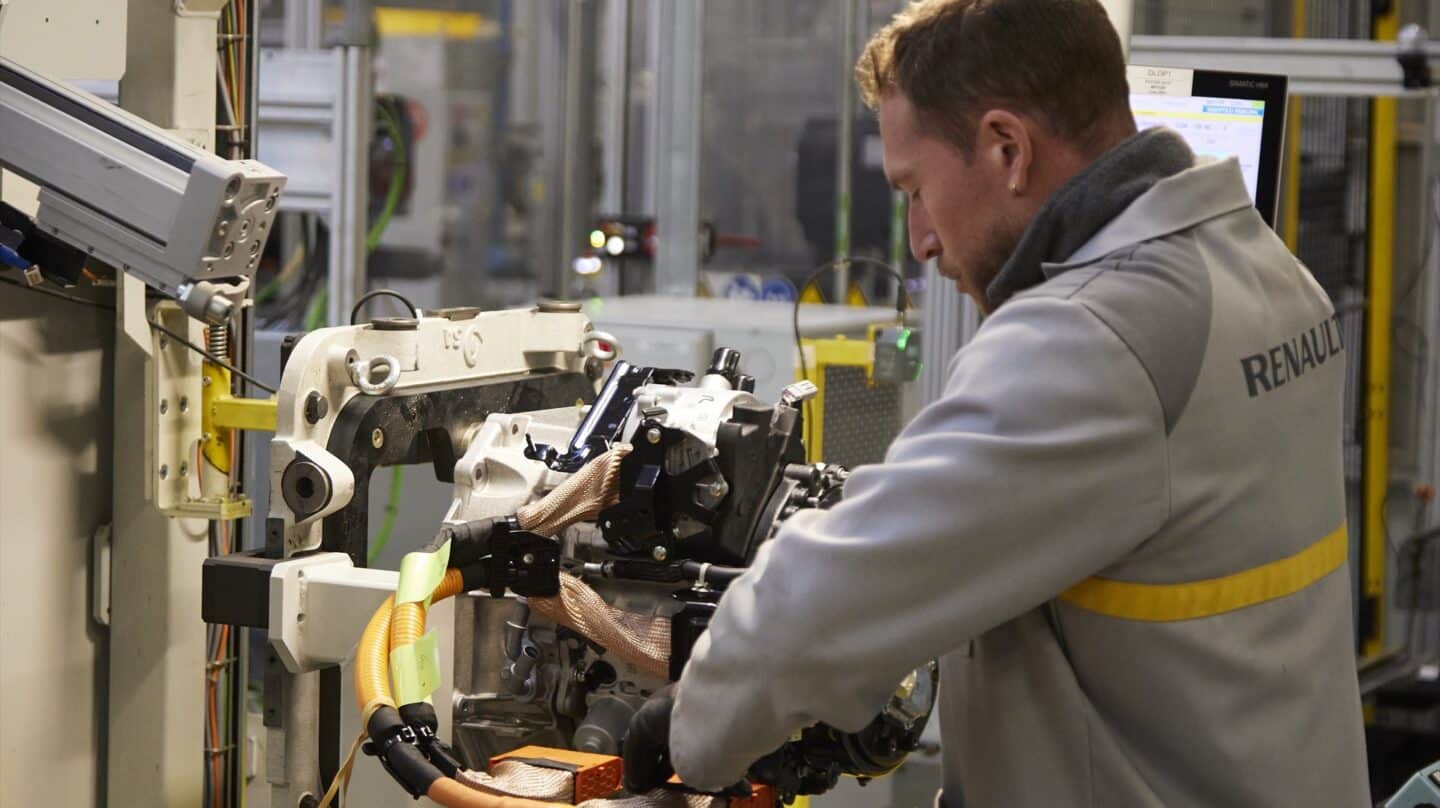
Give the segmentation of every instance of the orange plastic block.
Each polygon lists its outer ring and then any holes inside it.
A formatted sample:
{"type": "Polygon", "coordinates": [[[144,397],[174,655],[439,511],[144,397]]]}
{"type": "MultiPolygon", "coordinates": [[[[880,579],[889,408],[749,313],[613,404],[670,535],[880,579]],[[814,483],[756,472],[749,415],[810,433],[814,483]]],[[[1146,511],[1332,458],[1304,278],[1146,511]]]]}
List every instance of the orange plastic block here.
{"type": "Polygon", "coordinates": [[[606,797],[620,790],[623,776],[623,760],[618,757],[537,746],[527,746],[493,757],[490,762],[492,766],[502,760],[513,759],[523,761],[542,761],[555,764],[554,768],[559,768],[574,772],[573,804],[579,804],[587,800],[606,797]]]}
{"type": "MultiPolygon", "coordinates": [[[[728,804],[728,808],[777,808],[777,802],[774,792],[767,784],[751,784],[751,794],[747,797],[730,797],[728,804]]],[[[668,783],[675,785],[684,785],[677,775],[672,775],[668,783]]]]}
{"type": "Polygon", "coordinates": [[[749,797],[739,798],[731,798],[728,804],[730,808],[776,808],[777,803],[774,793],[768,785],[757,784],[752,786],[752,792],[749,797]]]}

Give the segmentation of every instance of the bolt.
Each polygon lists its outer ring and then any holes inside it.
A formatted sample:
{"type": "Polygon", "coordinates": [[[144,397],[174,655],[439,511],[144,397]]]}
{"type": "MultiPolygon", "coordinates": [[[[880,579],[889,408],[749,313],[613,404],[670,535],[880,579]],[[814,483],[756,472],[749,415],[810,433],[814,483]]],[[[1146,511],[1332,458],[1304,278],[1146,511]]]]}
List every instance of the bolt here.
{"type": "Polygon", "coordinates": [[[652,549],[652,557],[657,561],[665,561],[668,556],[668,551],[666,547],[658,545],[652,549]]]}
{"type": "Polygon", "coordinates": [[[328,412],[328,400],[317,391],[311,391],[306,397],[304,405],[304,417],[309,424],[314,425],[324,418],[328,412]]]}
{"type": "Polygon", "coordinates": [[[657,428],[653,427],[646,431],[646,438],[649,443],[654,444],[658,444],[661,439],[661,431],[657,428]]]}
{"type": "Polygon", "coordinates": [[[159,475],[162,480],[166,479],[168,476],[168,465],[162,464],[159,469],[159,475]]]}
{"type": "Polygon", "coordinates": [[[227,236],[229,228],[228,222],[222,221],[218,226],[217,230],[217,234],[222,237],[227,236]]]}
{"type": "Polygon", "coordinates": [[[209,375],[204,375],[206,376],[202,376],[202,385],[207,387],[211,385],[213,381],[209,375]]]}
{"type": "Polygon", "coordinates": [[[531,553],[527,553],[522,557],[522,561],[524,565],[529,566],[534,564],[536,560],[535,554],[531,553]]]}
{"type": "Polygon", "coordinates": [[[383,448],[385,437],[383,430],[377,427],[372,431],[371,438],[372,446],[377,449],[383,448]]]}
{"type": "Polygon", "coordinates": [[[161,415],[166,415],[168,412],[168,399],[162,399],[160,403],[159,411],[161,415]]]}

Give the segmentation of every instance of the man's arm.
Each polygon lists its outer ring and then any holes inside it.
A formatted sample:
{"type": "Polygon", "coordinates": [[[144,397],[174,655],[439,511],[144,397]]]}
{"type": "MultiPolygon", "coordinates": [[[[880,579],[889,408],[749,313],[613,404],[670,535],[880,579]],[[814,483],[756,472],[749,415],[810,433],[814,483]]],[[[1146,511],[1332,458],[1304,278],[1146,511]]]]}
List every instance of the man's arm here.
{"type": "Polygon", "coordinates": [[[671,758],[682,779],[694,788],[719,789],[740,779],[750,763],[784,743],[794,731],[818,720],[854,732],[874,718],[908,670],[1038,606],[1127,553],[1156,531],[1168,515],[1168,465],[1163,413],[1149,375],[1122,341],[1084,306],[1064,299],[1017,299],[998,312],[956,361],[944,398],[924,410],[894,443],[884,464],[857,469],[846,484],[845,499],[831,510],[798,514],[758,553],[754,566],[726,592],[706,634],[697,642],[680,683],[670,734],[671,758]]]}

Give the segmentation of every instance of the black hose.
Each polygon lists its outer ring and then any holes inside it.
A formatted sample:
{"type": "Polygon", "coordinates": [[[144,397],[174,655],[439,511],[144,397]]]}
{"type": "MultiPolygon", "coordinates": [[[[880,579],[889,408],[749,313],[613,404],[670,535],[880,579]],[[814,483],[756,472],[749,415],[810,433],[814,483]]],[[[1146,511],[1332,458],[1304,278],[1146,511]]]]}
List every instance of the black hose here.
{"type": "Polygon", "coordinates": [[[381,297],[391,297],[403,303],[409,311],[412,318],[418,320],[420,316],[417,308],[407,297],[396,291],[389,289],[377,289],[366,293],[359,298],[351,309],[350,324],[354,325],[363,306],[371,300],[381,297]]]}

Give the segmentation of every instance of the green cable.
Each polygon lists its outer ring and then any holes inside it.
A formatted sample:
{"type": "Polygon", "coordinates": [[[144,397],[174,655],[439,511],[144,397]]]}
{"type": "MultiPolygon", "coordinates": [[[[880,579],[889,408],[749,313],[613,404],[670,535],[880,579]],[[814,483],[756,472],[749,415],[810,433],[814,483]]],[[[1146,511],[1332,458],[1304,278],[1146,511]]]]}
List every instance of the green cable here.
{"type": "Polygon", "coordinates": [[[392,472],[389,495],[382,524],[368,550],[367,555],[367,566],[373,566],[387,545],[394,528],[399,508],[399,503],[404,479],[402,466],[393,466],[392,472]]]}
{"type": "Polygon", "coordinates": [[[376,249],[397,208],[402,195],[408,167],[403,134],[394,116],[385,104],[376,104],[386,128],[396,144],[395,163],[384,206],[381,212],[367,234],[366,245],[367,253],[376,249]]]}
{"type": "MultiPolygon", "coordinates": [[[[376,250],[397,208],[403,192],[408,165],[405,153],[405,144],[403,134],[395,117],[385,104],[376,104],[386,128],[396,144],[395,163],[384,206],[366,236],[366,254],[376,250]]],[[[328,301],[328,292],[322,289],[311,301],[304,320],[304,329],[312,331],[324,326],[324,316],[328,301]]]]}
{"type": "Polygon", "coordinates": [[[328,304],[328,290],[320,290],[312,299],[307,308],[304,320],[304,329],[308,332],[325,326],[325,314],[328,304]]]}
{"type": "Polygon", "coordinates": [[[282,283],[278,274],[272,279],[257,292],[254,297],[254,303],[258,305],[266,302],[276,294],[280,289],[282,283]]]}
{"type": "MultiPolygon", "coordinates": [[[[383,209],[367,235],[366,244],[367,254],[376,250],[384,233],[398,206],[403,190],[407,168],[403,135],[398,123],[388,107],[383,103],[377,105],[387,129],[397,145],[396,161],[383,209]]],[[[367,553],[367,565],[373,565],[385,548],[393,532],[399,508],[399,503],[403,485],[403,467],[397,466],[392,468],[391,484],[383,521],[367,553]]]]}

